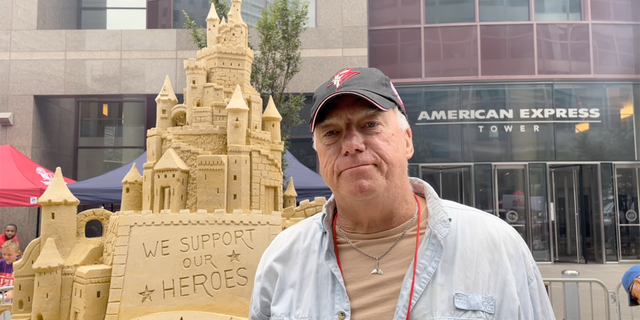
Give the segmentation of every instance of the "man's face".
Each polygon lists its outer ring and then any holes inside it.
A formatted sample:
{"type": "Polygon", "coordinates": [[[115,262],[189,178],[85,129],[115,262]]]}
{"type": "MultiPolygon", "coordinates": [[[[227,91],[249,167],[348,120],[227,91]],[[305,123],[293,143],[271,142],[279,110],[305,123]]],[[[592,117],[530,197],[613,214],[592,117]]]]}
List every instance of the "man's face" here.
{"type": "Polygon", "coordinates": [[[636,300],[639,304],[640,303],[640,299],[639,301],[640,295],[640,278],[635,278],[633,282],[631,284],[629,290],[631,298],[636,300]]]}
{"type": "Polygon", "coordinates": [[[5,260],[8,263],[6,264],[11,264],[16,261],[17,258],[19,254],[19,252],[17,252],[13,249],[8,248],[4,250],[2,250],[2,255],[5,260]]]}
{"type": "Polygon", "coordinates": [[[15,227],[13,226],[6,226],[5,231],[5,236],[6,240],[10,240],[11,239],[15,236],[17,231],[15,227]]]}
{"type": "Polygon", "coordinates": [[[384,112],[363,99],[352,95],[346,95],[333,100],[332,106],[325,106],[329,109],[324,120],[317,125],[314,134],[322,175],[325,182],[336,196],[347,196],[352,199],[363,200],[377,196],[388,194],[383,192],[402,182],[403,176],[406,180],[407,161],[413,154],[413,148],[412,137],[410,127],[403,131],[399,124],[394,110],[384,112]]]}

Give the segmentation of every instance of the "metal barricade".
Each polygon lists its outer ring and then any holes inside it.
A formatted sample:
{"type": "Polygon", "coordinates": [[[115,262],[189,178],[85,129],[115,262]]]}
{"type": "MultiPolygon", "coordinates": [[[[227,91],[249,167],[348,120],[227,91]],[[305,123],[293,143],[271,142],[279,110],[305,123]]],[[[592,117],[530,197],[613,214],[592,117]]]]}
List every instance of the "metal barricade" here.
{"type": "Polygon", "coordinates": [[[617,317],[616,319],[620,320],[625,319],[625,320],[629,319],[632,320],[636,319],[640,319],[640,306],[633,307],[629,307],[627,293],[623,288],[621,291],[622,283],[618,283],[614,291],[611,291],[612,298],[617,317]]]}
{"type": "Polygon", "coordinates": [[[13,290],[14,286],[2,286],[4,287],[0,287],[0,320],[7,320],[11,318],[12,304],[10,301],[6,301],[5,297],[5,293],[9,291],[13,290]]]}
{"type": "Polygon", "coordinates": [[[597,279],[583,278],[544,278],[543,281],[547,290],[555,315],[558,320],[580,320],[584,319],[601,320],[611,320],[610,306],[611,304],[610,297],[611,293],[603,282],[597,279]],[[577,308],[580,312],[580,319],[572,319],[573,315],[568,313],[569,310],[574,310],[577,308]],[[579,305],[567,305],[567,303],[576,303],[579,305]],[[571,295],[572,299],[567,299],[567,295],[571,295]]]}

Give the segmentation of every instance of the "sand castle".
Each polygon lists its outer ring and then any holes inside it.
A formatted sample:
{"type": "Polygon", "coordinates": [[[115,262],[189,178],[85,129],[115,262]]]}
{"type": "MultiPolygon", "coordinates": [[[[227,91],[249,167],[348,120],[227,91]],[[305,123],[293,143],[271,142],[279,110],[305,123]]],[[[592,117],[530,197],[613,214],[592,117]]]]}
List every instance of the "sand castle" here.
{"type": "Polygon", "coordinates": [[[180,105],[167,76],[157,99],[156,127],[147,132],[147,157],[142,177],[134,166],[123,180],[121,211],[114,213],[101,209],[95,209],[76,214],[79,202],[68,189],[58,167],[54,180],[38,202],[42,207],[41,236],[29,244],[22,258],[14,267],[15,282],[12,319],[55,320],[178,319],[243,319],[247,317],[255,270],[261,255],[271,241],[281,230],[320,211],[326,200],[304,201],[296,206],[296,193],[291,180],[284,195],[281,156],[283,149],[280,133],[281,117],[271,99],[262,113],[262,99],[249,82],[253,52],[248,46],[248,29],[240,14],[241,0],[233,0],[227,21],[220,21],[213,5],[207,19],[207,47],[197,52],[197,58],[184,61],[187,85],[184,91],[184,102],[180,105]]]}

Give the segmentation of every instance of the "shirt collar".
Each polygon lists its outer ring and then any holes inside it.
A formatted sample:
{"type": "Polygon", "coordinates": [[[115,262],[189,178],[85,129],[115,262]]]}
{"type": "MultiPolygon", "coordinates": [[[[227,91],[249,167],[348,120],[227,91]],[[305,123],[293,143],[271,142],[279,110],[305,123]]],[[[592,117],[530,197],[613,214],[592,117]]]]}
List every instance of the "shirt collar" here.
{"type": "MultiPolygon", "coordinates": [[[[414,193],[427,199],[427,206],[429,215],[428,222],[428,228],[432,229],[436,236],[441,240],[447,236],[450,232],[451,222],[450,216],[443,205],[443,201],[429,184],[420,179],[411,177],[409,180],[414,193]]],[[[324,212],[322,219],[322,227],[324,232],[332,234],[332,224],[336,211],[336,206],[334,197],[332,195],[325,205],[324,212]]]]}

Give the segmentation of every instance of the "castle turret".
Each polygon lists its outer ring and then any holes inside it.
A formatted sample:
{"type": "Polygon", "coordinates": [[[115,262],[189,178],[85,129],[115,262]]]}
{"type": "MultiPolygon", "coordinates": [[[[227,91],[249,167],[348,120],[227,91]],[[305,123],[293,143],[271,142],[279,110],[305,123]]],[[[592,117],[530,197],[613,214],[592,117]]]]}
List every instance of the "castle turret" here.
{"type": "Polygon", "coordinates": [[[189,172],[189,168],[172,147],[163,154],[162,158],[158,161],[153,169],[154,175],[154,192],[157,196],[154,199],[154,212],[159,212],[162,210],[169,209],[173,212],[177,212],[182,209],[186,209],[186,195],[189,172]]]}
{"type": "Polygon", "coordinates": [[[41,232],[41,238],[43,245],[50,238],[55,240],[59,252],[63,259],[68,257],[76,241],[76,230],[77,222],[76,217],[79,200],[71,193],[63,179],[60,167],[57,167],[54,178],[49,186],[38,200],[38,204],[42,205],[41,232]]]}
{"type": "Polygon", "coordinates": [[[214,47],[217,43],[218,27],[220,20],[215,8],[215,6],[212,2],[208,15],[206,19],[207,25],[207,47],[214,47]]]}
{"type": "Polygon", "coordinates": [[[262,117],[262,125],[263,131],[269,131],[271,134],[271,139],[272,143],[277,143],[281,142],[281,123],[282,117],[279,113],[275,105],[271,96],[270,95],[269,101],[262,117]]]}
{"type": "Polygon", "coordinates": [[[171,109],[179,102],[173,90],[171,85],[169,76],[167,74],[162,88],[155,100],[157,104],[156,128],[160,130],[165,130],[172,125],[171,122],[171,109]]]}
{"type": "Polygon", "coordinates": [[[230,9],[228,15],[227,14],[229,24],[243,24],[246,28],[247,24],[243,21],[241,14],[241,7],[242,1],[240,0],[231,0],[232,4],[230,9]]]}
{"type": "Polygon", "coordinates": [[[185,70],[187,83],[184,92],[184,104],[187,105],[186,118],[186,124],[205,123],[211,124],[212,123],[210,106],[205,106],[203,96],[204,90],[204,86],[207,80],[206,62],[191,58],[183,61],[184,70],[185,70]],[[196,116],[197,111],[194,111],[204,107],[208,107],[208,109],[201,109],[206,115],[196,116]]]}
{"type": "MultiPolygon", "coordinates": [[[[36,272],[35,277],[35,281],[38,289],[34,291],[32,310],[32,319],[60,319],[62,275],[62,270],[64,261],[56,245],[57,241],[52,238],[48,238],[44,244],[39,256],[33,264],[33,268],[36,272]]],[[[75,235],[73,239],[75,242],[75,235]]]]}
{"type": "Polygon", "coordinates": [[[138,211],[142,210],[142,191],[143,179],[138,170],[135,162],[126,176],[125,176],[122,182],[123,187],[122,194],[121,211],[129,211],[131,210],[138,211]]]}
{"type": "Polygon", "coordinates": [[[293,177],[290,177],[288,185],[286,190],[283,195],[284,197],[284,208],[293,207],[297,206],[296,205],[297,197],[297,193],[295,189],[293,181],[293,177]]]}
{"type": "Polygon", "coordinates": [[[227,114],[227,146],[236,145],[246,145],[246,141],[248,124],[248,115],[249,109],[242,95],[242,92],[239,85],[236,85],[236,88],[226,108],[227,114]]]}

